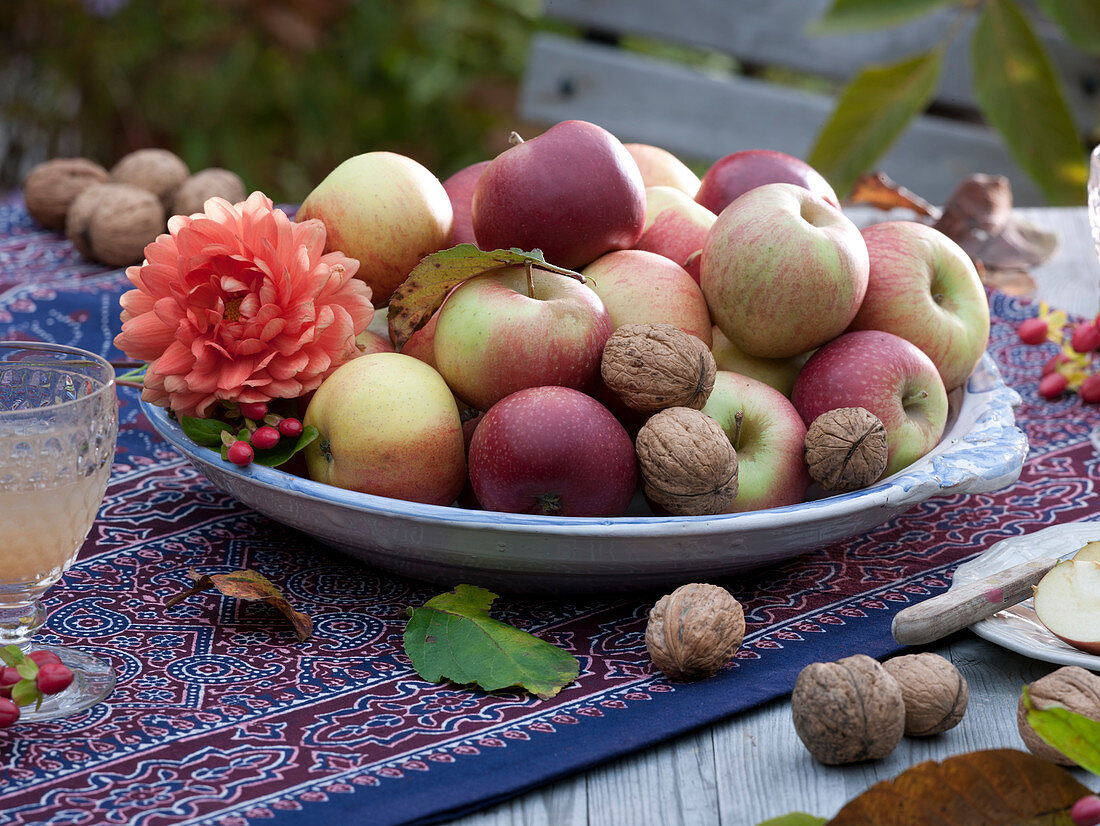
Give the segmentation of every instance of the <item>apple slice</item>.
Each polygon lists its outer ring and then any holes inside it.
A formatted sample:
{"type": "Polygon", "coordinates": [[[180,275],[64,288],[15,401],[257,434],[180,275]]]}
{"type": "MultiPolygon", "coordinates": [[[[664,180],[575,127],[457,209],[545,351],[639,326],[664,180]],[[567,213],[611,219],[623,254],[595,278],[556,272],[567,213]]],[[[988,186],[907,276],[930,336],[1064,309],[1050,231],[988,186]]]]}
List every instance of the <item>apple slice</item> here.
{"type": "Polygon", "coordinates": [[[1100,562],[1100,541],[1091,541],[1076,552],[1073,557],[1073,561],[1087,561],[1100,562]]]}
{"type": "Polygon", "coordinates": [[[1036,587],[1033,596],[1034,608],[1039,619],[1052,634],[1074,647],[1091,654],[1100,654],[1100,561],[1075,559],[1060,562],[1044,576],[1036,587]]]}

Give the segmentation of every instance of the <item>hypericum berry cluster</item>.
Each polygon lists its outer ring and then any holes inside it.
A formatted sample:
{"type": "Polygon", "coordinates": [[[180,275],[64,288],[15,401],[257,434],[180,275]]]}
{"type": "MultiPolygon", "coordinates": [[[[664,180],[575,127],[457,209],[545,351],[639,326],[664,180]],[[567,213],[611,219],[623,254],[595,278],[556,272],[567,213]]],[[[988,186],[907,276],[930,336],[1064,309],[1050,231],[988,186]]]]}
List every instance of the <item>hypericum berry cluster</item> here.
{"type": "Polygon", "coordinates": [[[1060,348],[1044,365],[1041,371],[1038,393],[1044,399],[1053,400],[1068,392],[1076,392],[1085,403],[1100,403],[1100,371],[1095,371],[1094,365],[1100,345],[1100,317],[1070,325],[1065,312],[1052,309],[1043,301],[1037,317],[1024,320],[1018,325],[1017,332],[1021,341],[1030,345],[1039,345],[1050,341],[1060,348]]]}
{"type": "Polygon", "coordinates": [[[269,412],[267,404],[262,402],[237,404],[235,410],[231,408],[226,412],[232,417],[241,419],[242,429],[235,435],[228,431],[223,431],[222,440],[226,447],[226,456],[230,462],[242,467],[251,464],[255,457],[255,450],[266,450],[276,447],[283,437],[298,438],[303,432],[304,428],[299,418],[289,417],[282,417],[269,412]],[[246,434],[248,438],[242,438],[242,434],[246,434]]]}
{"type": "Polygon", "coordinates": [[[7,646],[0,650],[0,659],[5,664],[0,670],[0,729],[13,725],[20,718],[20,706],[34,704],[38,707],[45,696],[56,694],[66,689],[73,682],[73,673],[55,653],[44,650],[34,650],[25,655],[17,646],[7,646]]]}

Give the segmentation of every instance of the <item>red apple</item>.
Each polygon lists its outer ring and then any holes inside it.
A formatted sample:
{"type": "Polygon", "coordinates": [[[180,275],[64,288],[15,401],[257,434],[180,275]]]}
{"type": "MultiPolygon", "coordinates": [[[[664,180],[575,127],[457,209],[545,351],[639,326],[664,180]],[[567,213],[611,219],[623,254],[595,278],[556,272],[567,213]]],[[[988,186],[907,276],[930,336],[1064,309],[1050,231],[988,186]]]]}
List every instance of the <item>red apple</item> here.
{"type": "Polygon", "coordinates": [[[736,373],[720,370],[716,375],[714,388],[702,411],[716,420],[734,445],[738,461],[738,493],[731,512],[739,512],[777,507],[803,502],[810,480],[804,459],[804,444],[807,427],[792,404],[782,393],[762,382],[736,373]]]}
{"type": "Polygon", "coordinates": [[[406,341],[401,350],[403,354],[416,358],[432,366],[437,367],[434,350],[435,344],[435,332],[440,310],[436,310],[426,323],[412,334],[406,341]]]}
{"type": "Polygon", "coordinates": [[[625,143],[624,146],[637,163],[646,187],[663,186],[672,187],[684,193],[690,198],[694,198],[700,187],[700,179],[690,168],[669,151],[657,146],[639,143],[625,143]]]}
{"type": "Polygon", "coordinates": [[[394,352],[394,348],[393,344],[389,338],[375,331],[367,329],[356,336],[356,345],[362,355],[380,352],[394,352]]]}
{"type": "Polygon", "coordinates": [[[661,254],[684,267],[698,284],[700,277],[701,252],[708,234],[716,219],[716,215],[694,201],[680,190],[665,186],[647,187],[646,218],[643,234],[634,248],[661,254]]]}
{"type": "Polygon", "coordinates": [[[539,136],[502,152],[484,171],[475,189],[472,206],[472,221],[478,245],[487,250],[516,247],[526,250],[541,249],[548,262],[575,270],[611,250],[632,248],[641,234],[645,219],[645,190],[637,164],[616,137],[597,125],[582,121],[567,121],[557,124],[539,136]]]}
{"type": "Polygon", "coordinates": [[[855,316],[866,292],[869,266],[866,245],[856,226],[838,209],[801,187],[783,182],[756,187],[724,210],[710,231],[702,255],[701,285],[714,322],[734,345],[749,355],[767,358],[785,358],[806,352],[843,333],[855,316]]]}
{"type": "Polygon", "coordinates": [[[357,276],[371,287],[374,306],[385,306],[393,291],[407,276],[420,259],[445,247],[451,236],[453,213],[450,201],[441,183],[429,170],[411,158],[389,152],[371,152],[353,157],[340,164],[306,197],[296,215],[297,222],[318,217],[326,226],[326,251],[339,250],[361,262],[357,276]]]}
{"type": "Polygon", "coordinates": [[[709,349],[711,345],[711,319],[702,291],[684,268],[664,256],[641,250],[622,250],[605,254],[582,270],[588,281],[588,285],[599,297],[608,310],[614,330],[628,323],[668,323],[702,340],[709,349]]]}
{"type": "Polygon", "coordinates": [[[454,218],[450,244],[455,245],[464,243],[477,244],[472,224],[471,211],[473,195],[477,183],[484,169],[489,165],[490,161],[486,160],[465,167],[444,180],[442,184],[449,197],[453,210],[454,218]]]}
{"type": "Polygon", "coordinates": [[[884,475],[893,474],[927,453],[937,444],[944,430],[948,411],[947,393],[935,365],[926,354],[910,342],[888,332],[868,330],[848,332],[820,348],[810,357],[796,379],[791,399],[807,427],[822,413],[838,408],[863,407],[879,418],[887,431],[888,461],[884,475]]]}
{"type": "Polygon", "coordinates": [[[1035,588],[1033,605],[1038,618],[1052,634],[1072,646],[1087,653],[1100,655],[1100,562],[1076,559],[1059,562],[1043,577],[1035,588]]]}
{"type": "Polygon", "coordinates": [[[579,388],[588,386],[598,374],[603,347],[613,330],[611,319],[599,296],[574,278],[542,270],[533,270],[533,294],[529,294],[524,267],[512,267],[496,273],[478,276],[460,285],[448,297],[439,311],[435,334],[434,356],[439,370],[456,395],[478,409],[487,410],[505,396],[530,386],[557,385],[579,388]]]}
{"type": "Polygon", "coordinates": [[[486,510],[565,516],[620,516],[627,510],[636,486],[635,450],[628,434],[611,413],[591,397],[569,387],[534,387],[511,394],[493,406],[477,426],[470,447],[470,479],[478,500],[486,510]]]}
{"type": "Polygon", "coordinates": [[[800,159],[778,151],[754,149],[732,153],[716,161],[703,176],[698,192],[695,197],[696,201],[718,215],[736,199],[752,189],[769,183],[788,183],[803,187],[839,209],[839,201],[830,184],[812,167],[800,159]]]}
{"type": "Polygon", "coordinates": [[[321,436],[304,450],[310,478],[327,484],[377,495],[432,504],[450,505],[462,489],[467,475],[462,425],[455,399],[441,376],[431,367],[411,357],[395,353],[376,353],[355,358],[334,371],[315,392],[304,415],[304,424],[316,426],[321,436]]]}
{"type": "Polygon", "coordinates": [[[920,347],[935,363],[948,391],[960,386],[972,372],[987,346],[990,327],[990,314],[985,289],[970,258],[955,241],[933,227],[910,221],[888,221],[869,226],[862,231],[868,250],[870,266],[867,293],[849,329],[879,329],[899,335],[920,347]]]}

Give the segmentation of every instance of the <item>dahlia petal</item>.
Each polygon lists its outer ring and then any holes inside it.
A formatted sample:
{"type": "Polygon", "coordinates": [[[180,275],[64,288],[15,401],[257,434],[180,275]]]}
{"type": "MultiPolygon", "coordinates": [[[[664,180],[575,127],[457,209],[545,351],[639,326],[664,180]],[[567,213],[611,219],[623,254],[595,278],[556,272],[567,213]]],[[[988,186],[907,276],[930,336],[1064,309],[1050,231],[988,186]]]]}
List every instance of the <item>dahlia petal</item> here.
{"type": "Polygon", "coordinates": [[[323,254],[327,232],[325,225],[320,219],[309,219],[292,225],[293,239],[293,244],[304,249],[311,264],[315,266],[321,259],[323,254]]]}
{"type": "Polygon", "coordinates": [[[115,340],[115,345],[132,359],[144,361],[151,361],[157,358],[174,340],[173,330],[165,325],[152,313],[143,313],[124,322],[120,333],[115,340]]]}
{"type": "Polygon", "coordinates": [[[254,361],[250,358],[239,358],[223,364],[218,381],[218,387],[223,390],[232,390],[241,386],[253,371],[254,361]]]}

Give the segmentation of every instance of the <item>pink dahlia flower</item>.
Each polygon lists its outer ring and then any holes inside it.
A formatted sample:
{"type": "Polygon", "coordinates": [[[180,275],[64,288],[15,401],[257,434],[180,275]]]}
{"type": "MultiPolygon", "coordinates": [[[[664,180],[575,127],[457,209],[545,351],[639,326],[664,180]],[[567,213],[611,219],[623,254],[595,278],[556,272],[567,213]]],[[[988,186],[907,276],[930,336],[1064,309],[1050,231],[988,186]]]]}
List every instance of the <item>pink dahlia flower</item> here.
{"type": "Polygon", "coordinates": [[[295,398],[316,388],[333,370],[359,353],[354,338],[367,327],[373,316],[370,287],[353,277],[360,264],[339,252],[324,253],[326,229],[319,219],[294,223],[261,192],[256,192],[237,206],[217,197],[206,201],[204,213],[170,218],[167,233],[145,248],[146,262],[126,271],[135,288],[121,296],[123,326],[114,343],[131,358],[149,362],[141,398],[184,415],[207,417],[217,401],[264,402],[279,398],[295,398]]]}

